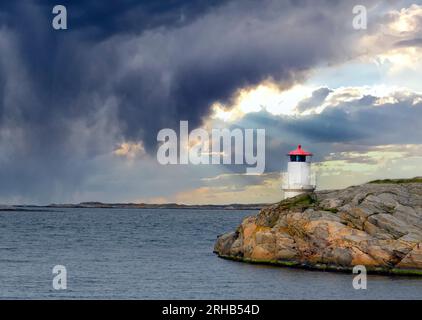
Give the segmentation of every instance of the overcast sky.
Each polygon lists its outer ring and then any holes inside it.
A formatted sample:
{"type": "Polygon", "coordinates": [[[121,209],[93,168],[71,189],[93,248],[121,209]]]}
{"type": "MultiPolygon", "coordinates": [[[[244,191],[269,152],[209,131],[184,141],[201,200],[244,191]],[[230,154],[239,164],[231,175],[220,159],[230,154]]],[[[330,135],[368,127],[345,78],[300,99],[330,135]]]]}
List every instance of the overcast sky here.
{"type": "Polygon", "coordinates": [[[68,30],[55,30],[52,26],[54,1],[23,1],[0,3],[0,203],[9,204],[33,203],[40,204],[89,201],[120,202],[236,203],[273,202],[281,200],[280,173],[286,166],[285,154],[299,143],[315,154],[314,163],[319,189],[340,188],[379,178],[422,176],[422,4],[416,1],[242,0],[178,1],[60,1],[67,8],[68,30]],[[157,132],[164,128],[178,129],[180,120],[188,120],[190,128],[262,128],[266,130],[266,171],[260,176],[247,176],[243,165],[160,165],[157,161],[157,132]],[[363,3],[368,11],[367,29],[353,29],[353,6],[363,3]]]}

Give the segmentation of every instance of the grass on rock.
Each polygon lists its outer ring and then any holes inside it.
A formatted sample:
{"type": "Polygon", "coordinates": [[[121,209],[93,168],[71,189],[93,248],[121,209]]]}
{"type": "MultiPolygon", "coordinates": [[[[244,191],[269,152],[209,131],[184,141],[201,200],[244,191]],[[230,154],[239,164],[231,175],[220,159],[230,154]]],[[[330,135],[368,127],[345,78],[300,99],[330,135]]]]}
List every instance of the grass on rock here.
{"type": "Polygon", "coordinates": [[[368,183],[372,184],[396,184],[415,183],[422,183],[422,177],[414,177],[416,178],[404,179],[387,179],[375,180],[368,183]]]}

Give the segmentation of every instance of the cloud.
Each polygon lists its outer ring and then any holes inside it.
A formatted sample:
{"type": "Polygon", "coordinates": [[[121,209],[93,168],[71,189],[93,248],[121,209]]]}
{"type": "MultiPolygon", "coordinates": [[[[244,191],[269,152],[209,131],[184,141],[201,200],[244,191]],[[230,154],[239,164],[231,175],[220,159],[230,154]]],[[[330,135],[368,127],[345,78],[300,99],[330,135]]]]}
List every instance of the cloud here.
{"type": "Polygon", "coordinates": [[[359,46],[366,48],[367,52],[361,56],[376,61],[379,65],[387,67],[391,74],[399,74],[402,72],[411,72],[421,67],[422,63],[421,41],[420,36],[422,29],[422,6],[417,4],[412,5],[398,9],[395,8],[373,18],[375,23],[372,23],[368,33],[361,38],[359,46]]]}
{"type": "MultiPolygon", "coordinates": [[[[419,144],[422,139],[422,125],[420,121],[422,114],[421,94],[404,88],[376,87],[357,87],[325,88],[329,94],[311,109],[301,112],[296,108],[297,112],[293,115],[273,114],[265,110],[247,113],[241,118],[229,123],[234,127],[242,127],[265,128],[267,137],[266,146],[266,169],[268,173],[280,169],[282,163],[286,160],[284,155],[300,143],[305,147],[316,150],[315,161],[321,161],[331,152],[340,151],[344,148],[358,151],[376,147],[380,145],[419,144]]],[[[303,102],[299,101],[297,106],[301,106],[303,102]]],[[[304,102],[310,101],[305,97],[304,102]]],[[[315,91],[321,91],[321,87],[315,91]]]]}
{"type": "Polygon", "coordinates": [[[123,157],[127,157],[128,159],[132,159],[140,155],[145,154],[145,150],[142,142],[135,143],[133,142],[122,142],[113,152],[115,155],[123,157]]]}
{"type": "MultiPolygon", "coordinates": [[[[7,201],[47,202],[93,196],[107,198],[123,187],[129,193],[129,186],[148,195],[173,188],[200,188],[199,178],[228,171],[227,167],[207,169],[180,185],[166,185],[169,176],[180,177],[167,171],[154,176],[148,170],[158,170],[155,164],[156,133],[163,128],[177,128],[180,120],[188,120],[191,128],[208,121],[214,104],[232,105],[238,93],[252,89],[268,81],[282,91],[296,87],[318,68],[350,60],[366,51],[368,47],[359,46],[362,34],[351,28],[353,2],[340,2],[303,0],[299,3],[288,1],[174,1],[164,4],[153,1],[122,1],[112,4],[101,1],[73,1],[68,3],[69,31],[55,31],[51,27],[53,1],[36,2],[1,2],[0,7],[0,178],[3,182],[0,188],[0,200],[7,201]],[[133,173],[126,166],[127,155],[132,159],[132,167],[138,164],[140,173],[133,173]],[[149,187],[141,186],[132,176],[148,181],[149,187]],[[144,150],[148,154],[139,159],[144,150]]],[[[303,103],[280,117],[267,110],[255,109],[255,115],[245,112],[235,121],[248,127],[262,126],[272,133],[271,150],[275,155],[270,167],[274,168],[291,142],[298,138],[314,143],[373,143],[383,141],[376,129],[385,131],[385,139],[392,143],[403,140],[404,134],[409,134],[411,126],[404,127],[402,135],[395,132],[406,120],[418,131],[419,103],[411,105],[403,98],[387,103],[370,94],[356,100],[350,90],[348,102],[330,89],[319,86],[318,92],[309,87],[310,98],[306,101],[297,95],[288,98],[289,106],[303,103]],[[312,114],[295,119],[292,113],[306,112],[312,114]],[[339,99],[339,107],[331,108],[333,99],[339,99]],[[379,102],[379,110],[370,107],[375,100],[379,102]],[[375,119],[376,125],[372,125],[367,117],[375,119]],[[314,113],[317,104],[321,109],[314,113]]],[[[411,29],[405,38],[392,33],[390,40],[415,42],[411,29]]],[[[373,37],[367,40],[372,51],[380,38],[373,37]]],[[[399,15],[415,17],[416,8],[399,15]]],[[[395,42],[380,46],[383,54],[395,42]]],[[[412,134],[408,140],[420,138],[418,134],[412,134]]],[[[367,1],[369,7],[381,2],[367,1]]],[[[188,176],[190,170],[179,170],[188,176]]]]}
{"type": "Polygon", "coordinates": [[[29,92],[33,97],[30,105],[18,106],[21,116],[18,120],[28,127],[41,125],[65,138],[66,134],[61,126],[57,129],[50,124],[59,121],[71,122],[75,119],[88,117],[102,109],[107,100],[113,99],[116,104],[117,125],[127,139],[144,141],[147,151],[154,147],[156,131],[164,127],[173,127],[183,118],[196,125],[209,113],[209,106],[216,101],[224,101],[231,98],[232,94],[241,87],[255,85],[270,77],[287,85],[304,77],[307,70],[324,61],[342,59],[353,50],[348,44],[346,24],[341,23],[341,15],[350,15],[350,5],[329,4],[323,1],[316,8],[307,0],[299,7],[288,2],[271,1],[239,3],[232,2],[196,9],[178,3],[173,10],[149,2],[143,6],[134,6],[132,1],[125,2],[122,7],[101,5],[98,1],[85,8],[81,2],[76,2],[69,8],[70,22],[69,32],[61,33],[52,30],[49,25],[50,13],[46,15],[47,1],[40,6],[23,4],[9,7],[13,14],[20,13],[23,19],[29,20],[25,27],[15,23],[11,30],[18,45],[14,53],[27,75],[26,79],[31,86],[29,92]],[[186,11],[195,11],[194,17],[179,26],[171,13],[175,9],[186,11]],[[136,15],[147,16],[137,28],[124,29],[116,22],[122,20],[124,26],[129,26],[136,15]],[[100,27],[102,37],[87,37],[83,32],[100,27]],[[329,37],[318,37],[335,25],[337,30],[329,37]],[[33,38],[28,38],[25,28],[32,22],[33,38]],[[112,13],[111,23],[99,14],[107,16],[112,13]],[[329,10],[335,10],[340,13],[334,17],[329,10]],[[77,13],[73,19],[72,11],[77,13]],[[92,17],[94,10],[99,11],[92,17]],[[281,32],[288,29],[289,33],[281,32]]]}
{"type": "Polygon", "coordinates": [[[250,181],[250,176],[242,176],[235,174],[227,174],[218,176],[215,180],[223,180],[218,183],[209,185],[207,180],[207,185],[192,189],[176,193],[166,201],[188,204],[213,204],[217,203],[222,204],[245,203],[273,203],[281,200],[281,191],[280,174],[278,173],[269,173],[259,176],[253,177],[254,181],[250,181]]]}
{"type": "Polygon", "coordinates": [[[359,184],[378,179],[391,178],[410,178],[420,175],[420,164],[422,160],[422,144],[407,145],[399,144],[397,145],[382,145],[374,147],[370,147],[365,150],[344,152],[338,152],[332,153],[322,161],[315,164],[320,188],[340,188],[355,184],[359,184]]]}
{"type": "Polygon", "coordinates": [[[322,104],[330,93],[333,91],[327,88],[321,88],[313,92],[311,97],[303,100],[298,104],[296,108],[298,112],[303,112],[308,110],[309,109],[314,109],[322,104]]]}
{"type": "Polygon", "coordinates": [[[400,41],[395,44],[395,46],[400,47],[421,47],[422,45],[422,38],[415,38],[417,39],[404,40],[400,41]]]}

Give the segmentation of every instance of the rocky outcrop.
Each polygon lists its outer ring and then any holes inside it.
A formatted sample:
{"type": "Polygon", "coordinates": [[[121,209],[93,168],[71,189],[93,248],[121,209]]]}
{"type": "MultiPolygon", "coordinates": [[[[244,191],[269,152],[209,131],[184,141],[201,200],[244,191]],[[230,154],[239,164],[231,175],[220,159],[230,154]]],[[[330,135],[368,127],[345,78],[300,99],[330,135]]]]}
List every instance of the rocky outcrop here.
{"type": "Polygon", "coordinates": [[[395,183],[371,183],[333,191],[323,191],[297,196],[261,210],[258,215],[246,218],[236,230],[218,237],[214,250],[220,257],[249,262],[266,263],[330,270],[349,270],[356,265],[366,265],[368,272],[422,275],[422,183],[395,183]]]}

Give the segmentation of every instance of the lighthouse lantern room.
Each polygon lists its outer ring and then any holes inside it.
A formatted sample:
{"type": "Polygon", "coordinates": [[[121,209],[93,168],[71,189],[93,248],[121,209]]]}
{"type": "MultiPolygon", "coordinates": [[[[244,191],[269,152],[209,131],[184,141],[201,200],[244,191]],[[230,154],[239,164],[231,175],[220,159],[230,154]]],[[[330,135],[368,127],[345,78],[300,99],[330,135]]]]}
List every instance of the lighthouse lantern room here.
{"type": "Polygon", "coordinates": [[[312,192],[316,189],[315,175],[311,171],[311,161],[312,153],[306,151],[302,149],[301,145],[298,145],[297,149],[290,152],[286,155],[290,158],[289,159],[287,167],[287,172],[282,172],[282,189],[284,193],[284,199],[290,198],[304,193],[312,192]]]}

